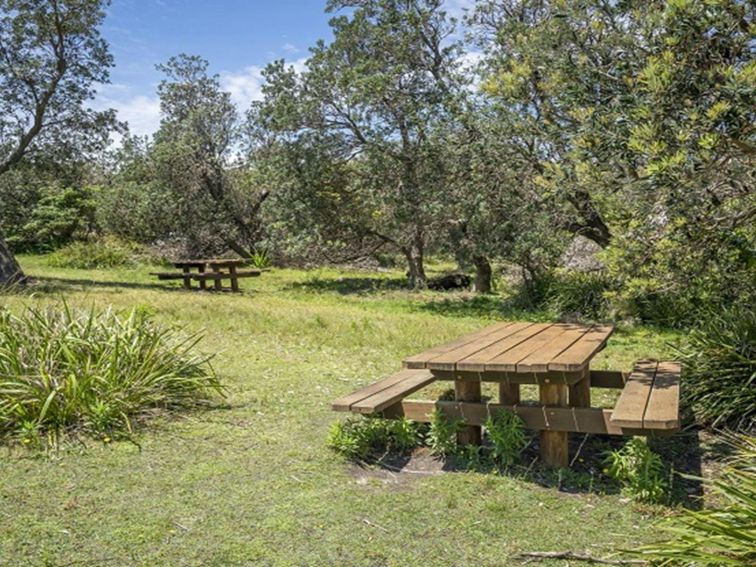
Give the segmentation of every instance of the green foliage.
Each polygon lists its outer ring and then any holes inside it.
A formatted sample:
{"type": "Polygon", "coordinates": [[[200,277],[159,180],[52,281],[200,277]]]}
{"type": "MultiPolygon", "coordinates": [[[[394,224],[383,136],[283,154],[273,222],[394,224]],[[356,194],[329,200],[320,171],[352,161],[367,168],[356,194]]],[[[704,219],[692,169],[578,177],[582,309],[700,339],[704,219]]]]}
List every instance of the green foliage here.
{"type": "Polygon", "coordinates": [[[50,255],[48,261],[49,266],[79,269],[95,269],[137,265],[141,263],[152,263],[156,259],[142,247],[136,244],[123,241],[113,237],[102,238],[72,243],[50,255]]]}
{"type": "Polygon", "coordinates": [[[426,443],[434,455],[445,457],[453,455],[458,451],[457,433],[461,430],[462,420],[449,420],[440,409],[435,409],[431,415],[430,427],[425,439],[426,443]]]}
{"type": "Polygon", "coordinates": [[[373,417],[352,416],[342,421],[336,422],[332,424],[327,440],[327,446],[336,452],[350,459],[363,460],[369,457],[391,451],[406,452],[417,446],[419,441],[417,425],[406,419],[388,419],[373,417]]]}
{"type": "Polygon", "coordinates": [[[8,244],[16,250],[31,250],[42,252],[56,249],[68,243],[76,237],[83,237],[93,229],[95,205],[92,187],[79,188],[63,187],[52,185],[41,188],[38,199],[30,212],[28,220],[13,234],[8,237],[8,244]]]}
{"type": "Polygon", "coordinates": [[[687,509],[663,522],[661,527],[671,539],[646,546],[630,552],[659,566],[690,565],[708,567],[753,565],[756,561],[756,450],[756,437],[743,436],[734,440],[737,451],[718,480],[701,480],[709,486],[720,504],[700,511],[687,509]]]}
{"type": "Polygon", "coordinates": [[[254,267],[259,269],[268,268],[271,264],[271,259],[270,254],[267,249],[256,249],[252,254],[251,262],[254,267]]]}
{"type": "Polygon", "coordinates": [[[554,272],[548,281],[544,299],[544,306],[558,316],[566,314],[576,315],[583,319],[598,320],[609,316],[610,304],[606,295],[611,286],[610,280],[604,272],[583,272],[559,270],[554,272]]]}
{"type": "Polygon", "coordinates": [[[634,437],[620,450],[611,451],[606,457],[607,474],[621,483],[623,489],[630,497],[639,502],[658,504],[664,502],[667,496],[668,486],[665,468],[660,456],[650,449],[645,439],[634,437]]]}
{"type": "Polygon", "coordinates": [[[484,424],[486,435],[491,444],[490,458],[498,465],[502,467],[509,467],[515,464],[527,442],[523,421],[514,413],[510,411],[500,411],[489,417],[484,424]]]}
{"type": "Polygon", "coordinates": [[[0,438],[18,438],[26,444],[41,442],[41,435],[53,446],[66,433],[81,433],[106,437],[131,433],[135,423],[164,411],[183,410],[204,405],[222,388],[209,363],[209,357],[193,353],[199,336],[182,337],[174,331],[156,326],[142,311],[135,309],[122,317],[110,311],[99,313],[93,309],[88,312],[74,311],[64,304],[56,308],[41,309],[29,308],[17,316],[4,308],[0,310],[0,438]]]}
{"type": "Polygon", "coordinates": [[[719,313],[703,313],[700,324],[687,334],[677,352],[684,366],[683,399],[693,410],[698,421],[712,427],[726,427],[747,429],[753,426],[756,419],[756,314],[751,306],[745,305],[741,308],[735,307],[719,313]]]}

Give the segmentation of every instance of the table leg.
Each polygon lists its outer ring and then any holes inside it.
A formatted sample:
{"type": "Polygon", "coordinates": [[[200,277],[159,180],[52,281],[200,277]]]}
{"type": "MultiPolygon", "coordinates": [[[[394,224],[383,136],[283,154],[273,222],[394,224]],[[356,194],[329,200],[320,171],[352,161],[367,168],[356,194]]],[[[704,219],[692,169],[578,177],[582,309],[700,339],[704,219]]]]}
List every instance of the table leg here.
{"type": "Polygon", "coordinates": [[[572,407],[591,407],[591,394],[590,371],[587,367],[583,372],[583,376],[580,381],[570,386],[569,387],[569,405],[572,407]]]}
{"type": "Polygon", "coordinates": [[[189,266],[184,266],[182,270],[185,277],[183,279],[183,285],[185,289],[191,289],[191,270],[189,266]]]}
{"type": "MultiPolygon", "coordinates": [[[[207,286],[206,284],[206,280],[200,278],[199,282],[199,286],[201,290],[206,290],[207,286]]],[[[205,272],[205,266],[199,266],[198,269],[198,273],[200,274],[204,274],[205,272]]]]}
{"type": "Polygon", "coordinates": [[[236,266],[231,265],[233,266],[229,266],[229,272],[231,283],[231,287],[233,292],[239,292],[239,287],[238,280],[236,272],[236,266]]]}
{"type": "MultiPolygon", "coordinates": [[[[222,280],[219,278],[213,279],[214,283],[214,290],[217,291],[222,291],[222,280]]],[[[217,267],[212,267],[212,270],[214,274],[218,274],[222,273],[221,269],[217,267]]]]}
{"type": "MultiPolygon", "coordinates": [[[[471,381],[455,380],[455,397],[456,401],[481,402],[481,383],[478,381],[471,381]]],[[[458,443],[461,445],[467,445],[471,444],[478,445],[481,443],[481,426],[476,426],[464,425],[458,433],[458,443]]]]}
{"type": "MultiPolygon", "coordinates": [[[[563,468],[568,466],[568,436],[567,432],[559,431],[547,431],[545,430],[540,432],[540,447],[541,457],[546,464],[553,467],[563,468]]],[[[541,404],[548,406],[553,406],[562,407],[567,406],[567,399],[568,387],[563,384],[541,384],[539,387],[541,404]]]]}
{"type": "Polygon", "coordinates": [[[511,384],[503,382],[499,384],[499,397],[501,405],[514,405],[519,404],[521,399],[520,392],[520,384],[511,384]]]}

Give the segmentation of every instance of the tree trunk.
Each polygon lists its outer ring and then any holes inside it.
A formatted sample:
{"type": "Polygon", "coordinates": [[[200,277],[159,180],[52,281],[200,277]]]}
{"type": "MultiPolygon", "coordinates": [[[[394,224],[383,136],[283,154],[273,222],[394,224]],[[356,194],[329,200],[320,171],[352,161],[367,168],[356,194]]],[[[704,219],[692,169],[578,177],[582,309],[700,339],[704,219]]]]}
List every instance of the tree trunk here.
{"type": "Polygon", "coordinates": [[[415,233],[413,240],[409,246],[402,248],[406,257],[408,265],[408,282],[410,289],[424,289],[427,285],[427,280],[424,268],[424,244],[420,233],[415,233]]]}
{"type": "Polygon", "coordinates": [[[475,255],[473,259],[476,271],[474,290],[478,293],[486,294],[491,292],[492,286],[492,269],[489,261],[487,257],[480,255],[475,255]]]}
{"type": "Polygon", "coordinates": [[[11,285],[21,283],[26,279],[18,263],[2,237],[0,237],[0,287],[10,286],[11,285]]]}

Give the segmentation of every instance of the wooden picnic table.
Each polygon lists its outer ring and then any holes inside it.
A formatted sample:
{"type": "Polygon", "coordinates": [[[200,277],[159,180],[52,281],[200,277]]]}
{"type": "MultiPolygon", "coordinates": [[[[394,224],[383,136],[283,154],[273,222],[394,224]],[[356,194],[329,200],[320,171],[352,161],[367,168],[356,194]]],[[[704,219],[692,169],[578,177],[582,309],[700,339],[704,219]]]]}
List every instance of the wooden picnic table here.
{"type": "MultiPolygon", "coordinates": [[[[404,359],[404,367],[415,369],[426,368],[437,379],[454,381],[456,401],[481,402],[481,381],[499,382],[500,403],[508,405],[520,404],[520,384],[538,384],[540,404],[549,407],[590,407],[590,361],[604,346],[614,330],[612,326],[590,326],[582,325],[514,322],[496,324],[446,344],[404,359]]],[[[540,444],[542,456],[547,463],[567,464],[567,431],[545,431],[540,432],[540,444]]],[[[467,426],[461,440],[470,443],[481,443],[481,427],[467,426]]]]}
{"type": "Polygon", "coordinates": [[[230,290],[236,292],[240,291],[238,278],[259,276],[261,271],[257,269],[241,271],[237,269],[248,264],[248,260],[216,258],[217,259],[205,259],[183,260],[172,262],[173,266],[181,270],[181,273],[165,272],[151,273],[161,279],[182,279],[185,289],[192,289],[192,281],[197,281],[201,290],[207,290],[207,281],[213,281],[213,291],[226,291],[221,282],[225,279],[230,280],[230,290]]]}
{"type": "Polygon", "coordinates": [[[404,359],[402,371],[337,400],[332,403],[333,410],[398,417],[427,422],[437,408],[451,418],[461,418],[466,424],[459,436],[460,443],[481,443],[481,426],[492,413],[503,410],[513,411],[531,428],[540,431],[540,449],[543,460],[550,465],[564,467],[568,465],[568,432],[638,435],[666,434],[679,429],[679,390],[680,366],[677,362],[638,361],[631,372],[590,370],[590,362],[606,344],[614,329],[611,325],[590,325],[517,322],[502,322],[404,359]],[[404,398],[437,380],[453,381],[455,401],[404,400],[404,398]],[[622,389],[621,395],[614,410],[591,407],[591,387],[622,389]],[[499,383],[499,403],[482,402],[481,383],[486,381],[499,383]],[[521,400],[520,387],[523,383],[538,385],[539,399],[537,403],[521,400]]]}

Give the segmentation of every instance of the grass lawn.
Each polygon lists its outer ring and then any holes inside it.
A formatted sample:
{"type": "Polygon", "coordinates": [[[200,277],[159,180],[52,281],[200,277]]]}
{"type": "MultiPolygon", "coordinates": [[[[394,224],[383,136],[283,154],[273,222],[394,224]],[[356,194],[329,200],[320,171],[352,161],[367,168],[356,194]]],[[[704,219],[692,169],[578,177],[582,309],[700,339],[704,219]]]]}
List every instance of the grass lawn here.
{"type": "MultiPolygon", "coordinates": [[[[479,298],[464,293],[404,292],[400,273],[276,270],[242,282],[244,295],[184,292],[175,284],[158,284],[147,275],[150,269],[85,271],[49,268],[42,257],[21,257],[26,272],[44,282],[33,294],[0,296],[0,301],[15,310],[27,304],[57,303],[63,296],[71,305],[148,309],[160,321],[206,332],[200,348],[218,354],[214,364],[229,388],[225,405],[177,420],[164,420],[137,436],[138,444],[88,441],[86,447],[72,446],[51,455],[0,447],[0,565],[516,565],[515,554],[527,550],[587,552],[597,556],[655,538],[654,514],[627,502],[614,490],[559,490],[560,482],[535,482],[531,476],[451,472],[442,474],[360,469],[332,453],[324,444],[330,424],[343,416],[330,411],[329,401],[397,369],[402,357],[502,318],[544,320],[545,314],[501,310],[502,296],[479,298]]],[[[596,360],[598,368],[628,368],[636,358],[663,356],[674,334],[645,328],[620,329],[596,360]]],[[[565,565],[562,560],[538,565],[565,565]]]]}

